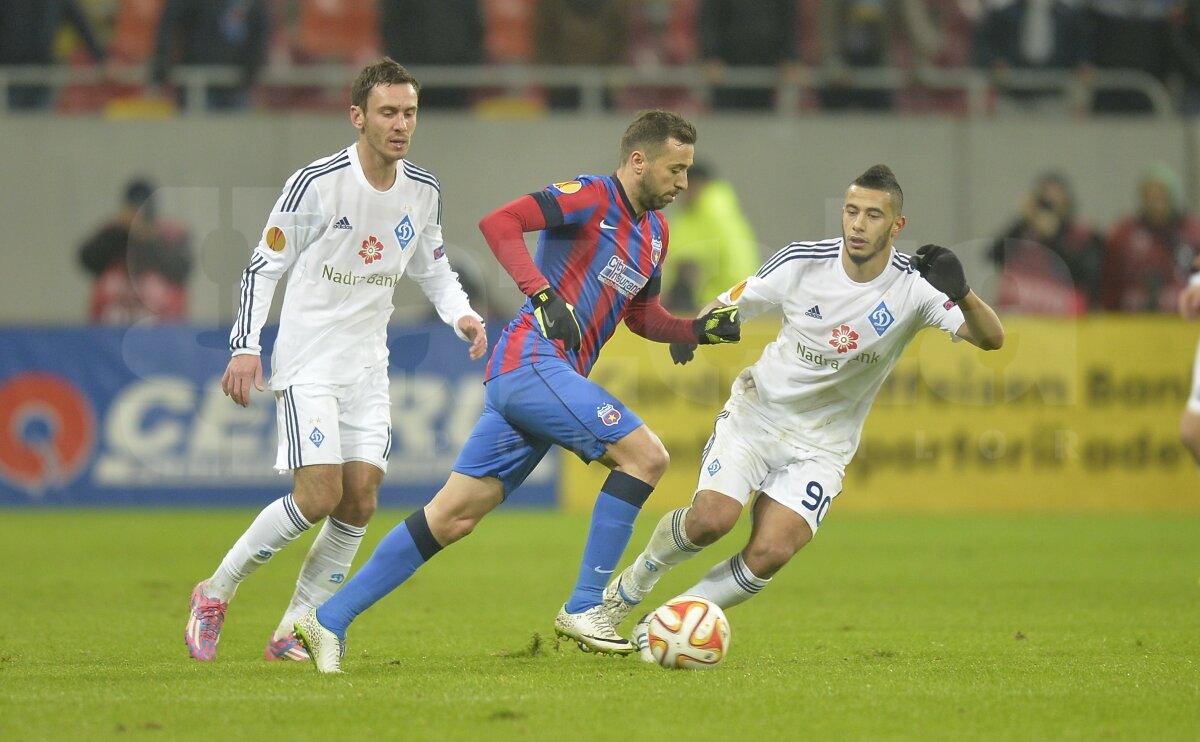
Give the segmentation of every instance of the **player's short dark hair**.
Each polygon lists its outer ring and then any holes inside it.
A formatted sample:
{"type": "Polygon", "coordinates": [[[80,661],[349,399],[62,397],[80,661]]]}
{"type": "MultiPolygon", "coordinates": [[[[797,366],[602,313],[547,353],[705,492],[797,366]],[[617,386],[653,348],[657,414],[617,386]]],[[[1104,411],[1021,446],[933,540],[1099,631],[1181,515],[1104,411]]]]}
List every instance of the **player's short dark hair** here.
{"type": "Polygon", "coordinates": [[[894,205],[896,214],[901,214],[903,210],[903,192],[893,171],[887,165],[879,164],[871,167],[853,181],[852,185],[873,190],[885,191],[890,194],[894,205]]]}
{"type": "Polygon", "coordinates": [[[373,88],[379,85],[394,85],[411,84],[419,97],[421,85],[408,70],[390,57],[385,56],[364,68],[356,78],[352,85],[351,92],[351,101],[353,105],[365,111],[369,94],[373,88]]]}
{"type": "Polygon", "coordinates": [[[620,161],[625,162],[633,151],[641,150],[652,157],[672,138],[683,144],[696,144],[697,134],[695,127],[680,115],[660,109],[639,111],[622,136],[620,144],[620,161]]]}

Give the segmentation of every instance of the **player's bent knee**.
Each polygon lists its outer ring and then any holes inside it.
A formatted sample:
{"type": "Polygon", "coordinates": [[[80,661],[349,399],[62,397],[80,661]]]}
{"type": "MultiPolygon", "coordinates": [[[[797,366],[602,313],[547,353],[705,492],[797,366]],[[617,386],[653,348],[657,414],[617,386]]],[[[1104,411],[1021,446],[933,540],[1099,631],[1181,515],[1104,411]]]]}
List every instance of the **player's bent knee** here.
{"type": "Polygon", "coordinates": [[[647,476],[653,478],[645,481],[652,481],[657,482],[666,472],[669,466],[670,460],[669,453],[657,438],[654,438],[656,445],[647,451],[647,456],[644,466],[647,476]]]}
{"type": "Polygon", "coordinates": [[[642,480],[655,483],[666,473],[670,461],[669,453],[656,434],[646,426],[641,430],[644,434],[637,442],[637,465],[642,471],[642,480]]]}
{"type": "Polygon", "coordinates": [[[728,513],[722,510],[708,509],[698,509],[694,507],[688,513],[685,526],[688,539],[698,546],[708,546],[715,542],[731,531],[738,519],[738,512],[728,513]]]}
{"type": "Polygon", "coordinates": [[[754,575],[762,579],[768,579],[785,566],[798,550],[793,544],[778,542],[757,543],[753,542],[746,547],[743,555],[743,559],[754,575]]]}
{"type": "Polygon", "coordinates": [[[377,508],[377,491],[373,489],[363,492],[345,494],[340,504],[334,509],[333,513],[338,520],[355,525],[365,525],[375,513],[377,508]]]}

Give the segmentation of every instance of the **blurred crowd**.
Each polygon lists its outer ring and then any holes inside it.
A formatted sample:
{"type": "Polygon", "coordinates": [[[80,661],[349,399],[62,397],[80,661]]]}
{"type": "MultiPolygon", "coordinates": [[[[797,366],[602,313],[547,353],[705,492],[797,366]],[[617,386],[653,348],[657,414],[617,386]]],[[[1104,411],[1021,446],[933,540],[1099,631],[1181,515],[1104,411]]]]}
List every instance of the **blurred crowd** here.
{"type": "MultiPolygon", "coordinates": [[[[358,66],[386,53],[416,71],[539,67],[638,70],[688,69],[701,75],[709,94],[697,97],[694,87],[609,78],[602,104],[618,110],[657,106],[685,111],[779,110],[781,82],[798,90],[797,111],[961,112],[964,90],[933,84],[946,71],[970,70],[987,80],[992,110],[1140,113],[1154,110],[1144,88],[1093,84],[1114,71],[1161,87],[1184,116],[1200,112],[1200,0],[264,0],[0,0],[0,65],[18,68],[42,66],[102,72],[61,86],[9,80],[6,90],[9,111],[174,113],[181,104],[179,81],[190,67],[220,67],[226,77],[205,79],[202,104],[211,111],[345,109],[345,91],[315,83],[279,85],[271,72],[333,65],[358,66]],[[766,83],[743,72],[772,72],[766,83]]],[[[1000,310],[1072,315],[1095,311],[1173,311],[1190,274],[1200,268],[1200,219],[1189,213],[1179,176],[1165,164],[1144,171],[1127,216],[1104,228],[1084,224],[1068,175],[1049,171],[1035,178],[1008,228],[996,236],[990,255],[996,270],[996,305],[1000,310]]],[[[80,252],[84,267],[98,279],[92,319],[118,322],[144,311],[168,319],[178,314],[190,262],[185,238],[157,223],[145,182],[131,183],[119,214],[80,252]],[[157,295],[159,306],[133,307],[129,296],[157,295]]],[[[686,311],[730,276],[744,274],[760,257],[732,187],[699,162],[689,196],[671,220],[679,278],[666,295],[674,309],[686,311]],[[690,259],[689,252],[720,256],[717,262],[690,259]]],[[[582,92],[568,77],[522,86],[438,84],[436,74],[422,89],[423,109],[534,110],[578,108],[582,92]]]]}
{"type": "MultiPolygon", "coordinates": [[[[653,71],[687,69],[699,71],[710,95],[697,95],[696,86],[608,80],[603,105],[631,109],[653,104],[685,111],[780,108],[782,87],[796,88],[795,110],[870,110],[962,112],[968,95],[961,84],[945,84],[946,73],[974,70],[985,80],[991,109],[1060,107],[1076,112],[1134,113],[1154,110],[1148,89],[1169,91],[1171,104],[1187,115],[1200,111],[1200,0],[0,0],[0,66],[95,66],[112,74],[62,87],[24,83],[8,85],[8,108],[94,111],[115,106],[177,105],[177,70],[191,66],[222,66],[228,74],[207,86],[203,96],[209,110],[238,110],[250,107],[297,108],[343,105],[341,99],[313,86],[271,84],[280,77],[263,73],[325,63],[358,65],[385,53],[410,67],[585,66],[653,71]],[[738,73],[774,71],[768,80],[738,73]]],[[[580,86],[544,80],[517,93],[488,84],[427,84],[423,106],[455,108],[522,105],[535,108],[571,108],[580,105],[580,86]]]]}
{"type": "Polygon", "coordinates": [[[1071,184],[1064,174],[1050,172],[1036,178],[1010,227],[994,240],[991,256],[998,270],[996,308],[1003,311],[1058,315],[1078,315],[1093,311],[1122,312],[1175,312],[1191,275],[1200,272],[1200,218],[1188,211],[1178,174],[1167,164],[1157,163],[1146,168],[1139,178],[1134,207],[1104,233],[1081,220],[1071,184]]]}

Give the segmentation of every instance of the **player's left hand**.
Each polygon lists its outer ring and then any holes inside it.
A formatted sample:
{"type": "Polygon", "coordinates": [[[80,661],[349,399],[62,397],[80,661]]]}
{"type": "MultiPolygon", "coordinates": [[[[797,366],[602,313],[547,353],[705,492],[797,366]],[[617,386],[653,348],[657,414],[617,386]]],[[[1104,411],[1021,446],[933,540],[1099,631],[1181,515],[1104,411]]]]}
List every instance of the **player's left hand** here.
{"type": "Polygon", "coordinates": [[[740,318],[737,305],[731,305],[716,308],[693,321],[693,328],[699,344],[712,344],[735,343],[740,340],[740,318]]]}
{"type": "Polygon", "coordinates": [[[468,353],[471,360],[478,360],[483,357],[487,350],[488,343],[485,329],[483,323],[473,316],[468,315],[459,319],[457,324],[458,328],[471,343],[468,353]]]}
{"type": "Polygon", "coordinates": [[[946,294],[949,299],[959,303],[970,291],[962,265],[957,256],[947,248],[932,244],[926,244],[917,250],[916,267],[921,276],[936,289],[946,294]]]}
{"type": "Polygon", "coordinates": [[[670,353],[674,364],[679,365],[684,365],[693,360],[695,351],[698,346],[692,343],[674,342],[669,344],[670,353]]]}

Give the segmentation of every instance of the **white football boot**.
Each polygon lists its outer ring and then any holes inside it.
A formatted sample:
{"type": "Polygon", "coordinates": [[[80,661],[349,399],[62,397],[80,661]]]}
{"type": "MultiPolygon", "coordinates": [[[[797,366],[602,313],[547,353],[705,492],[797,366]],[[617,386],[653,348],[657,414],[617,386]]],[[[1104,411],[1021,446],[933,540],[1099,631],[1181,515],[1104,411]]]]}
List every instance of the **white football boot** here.
{"type": "Polygon", "coordinates": [[[555,619],[555,633],[559,636],[574,640],[583,651],[600,653],[624,655],[632,653],[635,649],[630,642],[617,634],[610,621],[603,603],[577,614],[568,613],[565,604],[555,619]]]}
{"type": "Polygon", "coordinates": [[[340,661],[345,651],[345,643],[333,633],[320,624],[316,616],[316,609],[311,609],[294,624],[295,635],[308,654],[318,672],[323,673],[341,673],[340,661]]]}

